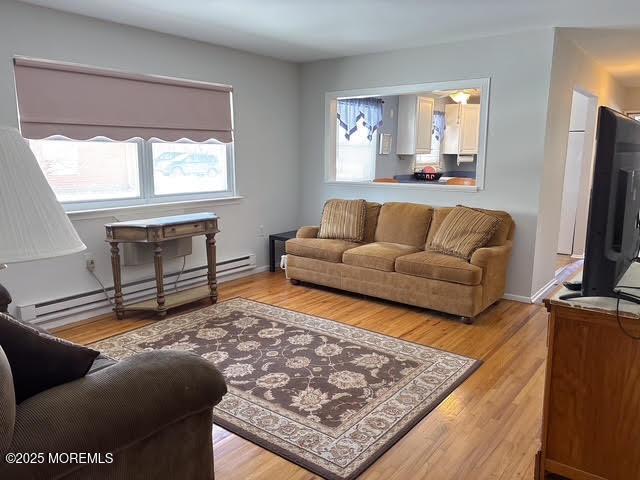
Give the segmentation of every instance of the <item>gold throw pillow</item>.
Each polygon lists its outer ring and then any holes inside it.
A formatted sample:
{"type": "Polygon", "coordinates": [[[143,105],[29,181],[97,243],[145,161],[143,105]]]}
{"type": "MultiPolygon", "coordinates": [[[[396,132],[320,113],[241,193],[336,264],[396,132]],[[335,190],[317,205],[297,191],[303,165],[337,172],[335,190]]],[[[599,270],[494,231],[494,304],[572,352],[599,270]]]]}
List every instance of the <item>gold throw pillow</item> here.
{"type": "Polygon", "coordinates": [[[332,199],[327,201],[324,205],[318,238],[331,239],[339,239],[360,242],[363,240],[366,214],[366,200],[346,200],[332,199]]]}
{"type": "Polygon", "coordinates": [[[448,213],[435,234],[428,249],[434,251],[462,258],[469,260],[474,252],[488,243],[502,221],[497,217],[479,210],[461,206],[457,206],[448,213]]]}

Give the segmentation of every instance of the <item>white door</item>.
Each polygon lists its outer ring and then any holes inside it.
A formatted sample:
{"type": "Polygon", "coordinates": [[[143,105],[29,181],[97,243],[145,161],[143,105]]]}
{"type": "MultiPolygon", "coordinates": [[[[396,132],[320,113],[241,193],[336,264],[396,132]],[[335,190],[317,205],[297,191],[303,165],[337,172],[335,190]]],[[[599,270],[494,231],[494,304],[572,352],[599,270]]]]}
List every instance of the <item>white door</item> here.
{"type": "Polygon", "coordinates": [[[432,98],[419,96],[418,98],[416,124],[416,146],[415,150],[417,154],[427,154],[431,153],[431,148],[433,121],[434,101],[432,98]]]}
{"type": "Polygon", "coordinates": [[[564,179],[563,194],[561,206],[561,212],[560,227],[558,241],[558,253],[569,255],[573,253],[573,248],[576,214],[578,207],[578,199],[582,169],[583,149],[585,140],[583,131],[569,132],[564,179]]]}
{"type": "Polygon", "coordinates": [[[480,104],[464,104],[460,106],[461,110],[460,121],[461,126],[460,130],[459,153],[463,155],[476,155],[478,152],[480,117],[480,104]]]}

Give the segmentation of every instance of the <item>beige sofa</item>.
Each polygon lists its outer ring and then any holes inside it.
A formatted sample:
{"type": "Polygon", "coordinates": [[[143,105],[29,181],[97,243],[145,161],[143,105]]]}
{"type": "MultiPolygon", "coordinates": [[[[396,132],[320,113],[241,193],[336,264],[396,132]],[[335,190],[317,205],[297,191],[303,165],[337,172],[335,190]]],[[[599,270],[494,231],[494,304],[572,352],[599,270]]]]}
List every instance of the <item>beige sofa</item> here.
{"type": "Polygon", "coordinates": [[[503,220],[487,246],[476,250],[469,261],[459,258],[426,250],[428,245],[451,208],[434,208],[426,205],[407,203],[367,203],[364,242],[358,243],[348,241],[316,238],[320,227],[301,227],[297,233],[297,238],[286,241],[287,274],[293,283],[303,281],[440,311],[461,316],[467,323],[503,296],[505,288],[507,267],[511,253],[515,223],[507,212],[491,211],[503,220]]]}

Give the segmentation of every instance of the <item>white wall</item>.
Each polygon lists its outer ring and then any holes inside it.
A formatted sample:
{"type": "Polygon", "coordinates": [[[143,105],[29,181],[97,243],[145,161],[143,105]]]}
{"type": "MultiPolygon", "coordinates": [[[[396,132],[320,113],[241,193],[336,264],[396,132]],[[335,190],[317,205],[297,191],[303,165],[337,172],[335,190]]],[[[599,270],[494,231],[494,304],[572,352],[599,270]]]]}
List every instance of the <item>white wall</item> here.
{"type": "MultiPolygon", "coordinates": [[[[258,267],[267,264],[266,238],[257,237],[257,228],[262,224],[266,233],[288,230],[297,225],[299,189],[298,184],[298,105],[299,67],[294,64],[153,32],[9,1],[0,0],[0,125],[17,125],[12,58],[15,54],[48,59],[80,63],[140,73],[151,73],[234,85],[235,145],[238,188],[244,199],[229,205],[213,204],[164,212],[146,211],[145,216],[196,211],[214,211],[220,215],[222,232],[218,236],[218,259],[230,258],[239,254],[256,253],[258,267]]],[[[97,289],[96,284],[84,267],[83,255],[78,255],[31,263],[11,265],[9,269],[0,271],[0,281],[13,293],[15,304],[26,304],[97,289]]],[[[105,215],[99,218],[74,219],[74,224],[90,251],[96,254],[97,273],[107,284],[112,285],[109,258],[104,240],[103,224],[115,220],[113,216],[105,215]]],[[[197,237],[194,244],[194,254],[188,258],[187,267],[206,264],[203,242],[197,237]]],[[[124,280],[128,281],[150,276],[152,266],[125,269],[124,280]]],[[[165,272],[177,271],[182,261],[174,260],[166,265],[165,272]]]]}
{"type": "MultiPolygon", "coordinates": [[[[555,41],[549,94],[544,163],[540,193],[540,212],[537,230],[535,252],[535,267],[533,275],[533,292],[537,291],[553,279],[559,227],[563,180],[571,112],[571,103],[574,88],[585,94],[597,97],[598,104],[622,110],[626,92],[602,67],[574,44],[561,29],[558,29],[555,41]]],[[[586,175],[582,181],[579,205],[588,202],[589,183],[590,175],[586,175]]],[[[596,119],[592,118],[588,122],[586,136],[593,135],[596,119]]],[[[577,219],[577,224],[586,225],[584,219],[577,219]]],[[[576,237],[582,237],[584,232],[576,231],[576,237]]],[[[586,210],[582,210],[582,214],[586,216],[586,210]]]]}
{"type": "Polygon", "coordinates": [[[461,203],[479,207],[508,210],[517,224],[513,259],[510,266],[507,293],[528,299],[532,290],[531,282],[541,176],[553,40],[553,30],[546,29],[484,39],[304,64],[302,68],[301,103],[301,147],[302,221],[307,224],[318,224],[323,202],[329,197],[362,198],[377,201],[408,201],[436,205],[453,205],[461,203]],[[331,185],[323,182],[324,100],[326,92],[341,90],[479,78],[491,77],[487,148],[485,190],[476,193],[438,191],[408,187],[404,189],[382,185],[353,187],[331,185]]]}

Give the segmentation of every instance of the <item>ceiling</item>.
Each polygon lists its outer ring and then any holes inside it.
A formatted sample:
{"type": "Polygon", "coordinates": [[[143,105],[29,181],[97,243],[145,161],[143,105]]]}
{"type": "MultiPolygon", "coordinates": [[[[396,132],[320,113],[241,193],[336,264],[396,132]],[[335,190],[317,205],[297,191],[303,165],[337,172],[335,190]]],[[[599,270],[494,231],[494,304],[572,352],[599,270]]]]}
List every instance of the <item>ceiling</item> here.
{"type": "MultiPolygon", "coordinates": [[[[318,0],[22,0],[29,3],[140,27],[298,62],[399,49],[552,26],[577,27],[577,35],[582,47],[596,55],[628,82],[632,64],[640,64],[640,32],[640,15],[640,1],[633,0],[318,0]],[[608,28],[606,39],[592,32],[592,28],[608,28]]],[[[640,81],[640,65],[636,76],[640,81]]]]}
{"type": "Polygon", "coordinates": [[[607,70],[625,86],[634,87],[640,87],[640,29],[580,29],[572,28],[566,30],[572,40],[590,55],[603,65],[607,70]]]}

